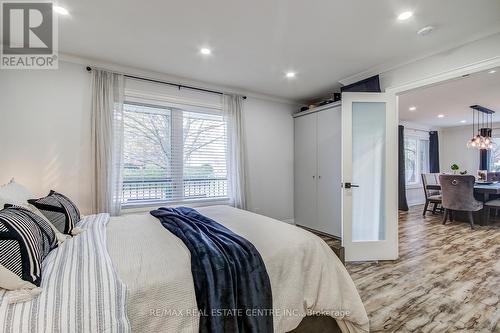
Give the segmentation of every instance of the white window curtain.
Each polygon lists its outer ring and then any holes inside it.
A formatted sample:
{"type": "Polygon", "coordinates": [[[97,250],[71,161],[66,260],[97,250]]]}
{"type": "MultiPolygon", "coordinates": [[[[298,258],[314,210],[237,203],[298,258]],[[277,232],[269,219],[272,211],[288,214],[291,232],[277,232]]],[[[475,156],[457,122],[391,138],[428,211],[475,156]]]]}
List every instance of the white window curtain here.
{"type": "Polygon", "coordinates": [[[92,182],[91,186],[92,196],[92,213],[106,212],[116,216],[120,214],[122,190],[123,130],[124,77],[121,75],[93,68],[91,84],[92,97],[91,106],[91,144],[92,182]]]}
{"type": "Polygon", "coordinates": [[[230,194],[234,207],[242,209],[246,209],[246,185],[245,162],[245,152],[244,131],[242,117],[243,101],[243,97],[237,95],[225,94],[223,97],[223,115],[228,124],[228,155],[227,159],[229,179],[230,194]]]}

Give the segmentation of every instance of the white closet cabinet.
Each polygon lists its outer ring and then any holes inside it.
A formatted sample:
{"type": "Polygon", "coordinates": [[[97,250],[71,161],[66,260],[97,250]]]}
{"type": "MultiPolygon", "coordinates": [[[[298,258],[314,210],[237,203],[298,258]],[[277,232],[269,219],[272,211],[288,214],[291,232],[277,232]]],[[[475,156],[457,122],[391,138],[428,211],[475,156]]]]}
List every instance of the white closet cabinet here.
{"type": "Polygon", "coordinates": [[[295,184],[294,199],[294,218],[296,224],[341,238],[341,107],[337,105],[296,115],[294,120],[295,130],[294,180],[295,184]]]}

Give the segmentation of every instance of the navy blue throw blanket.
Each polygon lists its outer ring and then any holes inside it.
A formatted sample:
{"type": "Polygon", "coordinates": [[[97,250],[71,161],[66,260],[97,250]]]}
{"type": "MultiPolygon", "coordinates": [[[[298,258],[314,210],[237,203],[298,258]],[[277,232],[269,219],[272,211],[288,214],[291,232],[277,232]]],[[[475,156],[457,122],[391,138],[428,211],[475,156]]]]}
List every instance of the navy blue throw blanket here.
{"type": "Polygon", "coordinates": [[[247,332],[264,333],[273,332],[272,297],[270,281],[263,261],[259,253],[253,245],[247,240],[218,223],[190,208],[181,207],[177,208],[160,208],[149,213],[158,218],[163,226],[183,241],[191,253],[191,267],[195,288],[197,304],[200,314],[200,332],[204,333],[247,332]]]}

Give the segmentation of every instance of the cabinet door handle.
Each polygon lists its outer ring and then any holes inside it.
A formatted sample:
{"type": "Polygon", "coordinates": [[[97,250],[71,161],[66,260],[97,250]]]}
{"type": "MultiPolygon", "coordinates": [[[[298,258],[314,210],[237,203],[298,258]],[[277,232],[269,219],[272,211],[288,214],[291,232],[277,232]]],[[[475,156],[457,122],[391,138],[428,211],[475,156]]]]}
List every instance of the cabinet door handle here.
{"type": "Polygon", "coordinates": [[[313,174],[312,178],[315,179],[315,176],[313,174]]]}

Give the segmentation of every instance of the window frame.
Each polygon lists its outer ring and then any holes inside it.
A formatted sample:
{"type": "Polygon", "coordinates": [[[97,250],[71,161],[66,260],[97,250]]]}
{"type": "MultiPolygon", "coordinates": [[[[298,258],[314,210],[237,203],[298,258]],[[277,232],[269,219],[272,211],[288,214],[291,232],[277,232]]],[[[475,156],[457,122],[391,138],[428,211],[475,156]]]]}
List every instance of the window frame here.
{"type": "MultiPolygon", "coordinates": [[[[500,168],[499,170],[493,170],[494,161],[494,157],[492,151],[488,151],[488,172],[500,172],[500,168]]],[[[500,150],[500,134],[497,134],[492,136],[492,140],[496,149],[494,148],[495,151],[497,149],[500,150]]]]}
{"type": "Polygon", "coordinates": [[[429,139],[418,135],[404,135],[404,146],[407,139],[408,140],[416,140],[415,169],[415,174],[416,182],[407,183],[406,180],[407,177],[406,172],[406,155],[405,158],[405,186],[407,189],[418,188],[422,188],[423,186],[421,176],[421,174],[429,172],[429,139]],[[424,170],[422,170],[421,165],[421,160],[422,146],[424,143],[428,146],[426,151],[427,155],[426,161],[427,159],[427,168],[424,170]]]}
{"type": "MultiPolygon", "coordinates": [[[[183,104],[175,102],[171,102],[166,99],[153,98],[148,94],[144,94],[142,98],[136,91],[129,95],[125,94],[124,107],[125,109],[125,104],[169,110],[172,114],[175,112],[193,112],[205,114],[222,115],[222,106],[216,107],[212,104],[204,105],[200,103],[193,103],[183,104]]],[[[225,156],[227,175],[226,179],[227,183],[226,196],[222,197],[190,198],[181,200],[177,197],[172,200],[149,200],[130,202],[121,202],[121,208],[126,211],[140,211],[140,209],[161,205],[170,206],[182,205],[192,207],[212,205],[229,204],[232,202],[232,198],[229,185],[230,179],[228,163],[228,151],[225,156]]],[[[174,116],[171,115],[171,125],[172,127],[170,135],[173,137],[180,132],[174,130],[174,116]]],[[[184,182],[184,175],[180,173],[176,176],[184,182]]],[[[228,138],[226,138],[226,150],[229,149],[229,145],[228,138]]],[[[184,164],[178,171],[184,172],[184,164]]],[[[229,130],[229,124],[226,123],[227,131],[229,130]]],[[[182,127],[183,121],[180,121],[180,127],[182,127]]],[[[124,155],[124,151],[122,151],[122,156],[124,155]]],[[[185,190],[182,187],[182,192],[185,190]]]]}

